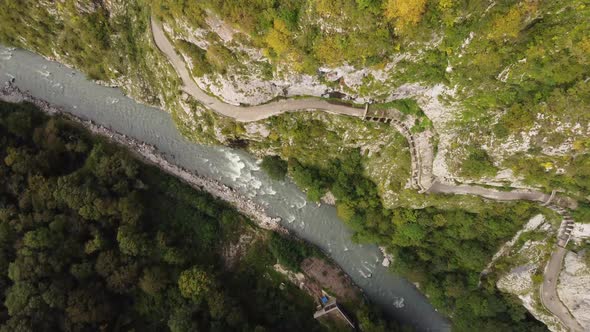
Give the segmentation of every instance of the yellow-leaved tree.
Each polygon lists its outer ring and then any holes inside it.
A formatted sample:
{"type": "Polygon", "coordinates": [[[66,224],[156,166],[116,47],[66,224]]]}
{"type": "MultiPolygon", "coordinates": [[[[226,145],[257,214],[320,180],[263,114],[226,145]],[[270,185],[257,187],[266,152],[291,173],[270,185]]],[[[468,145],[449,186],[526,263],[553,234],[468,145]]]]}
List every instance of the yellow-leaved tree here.
{"type": "Polygon", "coordinates": [[[388,0],[385,5],[385,16],[389,19],[395,21],[395,28],[401,31],[405,30],[409,27],[414,26],[419,23],[426,9],[427,0],[388,0]]]}
{"type": "Polygon", "coordinates": [[[273,27],[268,33],[265,38],[266,42],[270,48],[274,50],[277,55],[280,56],[284,54],[291,49],[291,34],[286,25],[284,21],[280,19],[275,19],[273,23],[273,27]]]}
{"type": "Polygon", "coordinates": [[[538,5],[536,1],[525,1],[517,4],[511,7],[509,11],[506,13],[497,14],[493,20],[491,30],[488,34],[489,38],[496,41],[508,40],[517,38],[522,28],[535,17],[538,9],[538,5]]]}

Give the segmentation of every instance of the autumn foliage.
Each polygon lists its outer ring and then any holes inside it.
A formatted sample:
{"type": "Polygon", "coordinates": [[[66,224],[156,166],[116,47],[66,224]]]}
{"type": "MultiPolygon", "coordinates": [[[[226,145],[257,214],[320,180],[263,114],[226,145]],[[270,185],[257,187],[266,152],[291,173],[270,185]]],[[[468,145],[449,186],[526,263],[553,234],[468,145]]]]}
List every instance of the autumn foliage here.
{"type": "Polygon", "coordinates": [[[403,31],[409,27],[417,25],[420,21],[426,9],[427,0],[388,0],[385,6],[385,16],[389,19],[395,22],[396,29],[403,31]]]}

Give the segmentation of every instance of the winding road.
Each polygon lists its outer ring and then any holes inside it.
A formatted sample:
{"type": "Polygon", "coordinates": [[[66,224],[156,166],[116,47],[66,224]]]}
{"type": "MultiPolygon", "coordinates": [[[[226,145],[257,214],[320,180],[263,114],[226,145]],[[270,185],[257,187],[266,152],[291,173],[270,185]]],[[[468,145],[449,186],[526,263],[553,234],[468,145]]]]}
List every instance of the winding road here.
{"type": "Polygon", "coordinates": [[[249,122],[258,121],[269,117],[287,112],[301,111],[320,110],[336,114],[353,116],[362,118],[365,110],[345,105],[335,104],[316,98],[306,98],[282,100],[272,102],[260,105],[245,107],[237,106],[228,104],[204,92],[195,82],[192,78],[187,68],[185,63],[177,53],[174,47],[165,34],[161,25],[152,16],[151,24],[154,42],[157,46],[168,59],[180,77],[183,84],[183,90],[198,101],[214,111],[225,116],[230,117],[240,122],[249,122]]]}
{"type": "MultiPolygon", "coordinates": [[[[151,24],[154,41],[156,45],[168,59],[178,74],[183,84],[182,89],[188,94],[201,103],[219,114],[232,118],[240,122],[254,122],[287,112],[306,111],[315,111],[319,110],[335,114],[352,116],[363,118],[367,115],[366,110],[346,105],[334,104],[318,98],[309,98],[287,99],[254,106],[237,106],[228,104],[204,92],[193,80],[183,60],[166,35],[160,23],[152,16],[151,24]]],[[[509,192],[499,191],[477,186],[455,185],[443,184],[435,179],[431,179],[426,177],[422,178],[420,160],[417,155],[415,140],[409,129],[404,127],[397,119],[374,117],[375,121],[384,122],[398,128],[408,141],[411,148],[412,160],[413,177],[419,188],[430,193],[463,194],[472,194],[496,200],[528,200],[545,202],[549,200],[549,195],[536,191],[515,191],[509,192]]]]}
{"type": "Polygon", "coordinates": [[[434,182],[432,186],[428,190],[428,192],[454,194],[471,195],[475,195],[494,200],[506,201],[523,200],[537,201],[544,203],[548,202],[551,197],[551,195],[536,191],[520,191],[516,190],[512,191],[496,191],[478,186],[464,185],[451,185],[438,182],[434,182]]]}
{"type": "Polygon", "coordinates": [[[557,286],[564,258],[569,250],[565,249],[570,238],[573,225],[573,220],[568,211],[555,205],[548,206],[562,217],[562,223],[557,233],[557,240],[556,247],[549,260],[544,271],[544,278],[540,288],[540,299],[543,306],[549,311],[565,326],[572,332],[583,332],[584,330],[580,323],[578,322],[558,296],[557,290],[557,286]]]}
{"type": "MultiPolygon", "coordinates": [[[[433,193],[469,195],[477,195],[488,199],[504,201],[523,200],[535,201],[546,205],[551,203],[575,209],[575,202],[562,198],[554,198],[555,192],[550,195],[537,191],[528,190],[500,191],[474,185],[458,185],[442,183],[432,176],[422,176],[422,173],[433,174],[425,171],[421,167],[432,167],[432,165],[422,165],[420,158],[420,151],[417,152],[415,138],[409,129],[398,119],[380,116],[367,116],[368,105],[365,109],[354,108],[350,106],[330,103],[318,98],[301,98],[276,101],[265,104],[247,107],[230,105],[203,91],[192,78],[183,60],[167,37],[160,23],[152,16],[151,23],[153,38],[156,45],[168,59],[181,79],[183,91],[190,95],[205,106],[220,114],[234,119],[240,122],[250,122],[257,121],[287,112],[306,111],[315,111],[319,110],[335,114],[353,116],[369,120],[390,124],[406,137],[409,143],[412,163],[412,184],[422,192],[433,193]]],[[[557,282],[564,256],[567,251],[562,247],[558,246],[554,252],[545,270],[544,279],[541,289],[541,300],[544,306],[549,310],[571,331],[577,332],[583,330],[559,299],[556,289],[557,282]]]]}

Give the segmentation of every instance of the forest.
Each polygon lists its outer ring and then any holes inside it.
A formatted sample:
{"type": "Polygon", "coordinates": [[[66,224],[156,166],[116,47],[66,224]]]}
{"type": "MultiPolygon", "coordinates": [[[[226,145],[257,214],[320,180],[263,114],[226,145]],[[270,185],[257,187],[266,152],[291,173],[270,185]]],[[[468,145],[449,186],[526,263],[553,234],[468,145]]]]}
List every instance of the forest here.
{"type": "Polygon", "coordinates": [[[306,190],[309,199],[317,201],[329,190],[336,198],[338,216],[355,232],[354,239],[362,243],[375,243],[386,247],[394,256],[394,270],[418,284],[434,306],[452,319],[454,331],[545,331],[546,327],[531,316],[515,296],[500,292],[496,287],[494,273],[480,278],[480,273],[500,245],[512,236],[538,209],[535,204],[524,202],[514,204],[483,202],[478,211],[469,211],[456,208],[446,209],[428,207],[419,209],[403,208],[387,209],[383,207],[375,184],[364,176],[362,157],[358,150],[348,150],[344,158],[331,160],[328,167],[320,168],[303,164],[294,158],[288,159],[288,173],[295,183],[306,190]]]}
{"type": "MultiPolygon", "coordinates": [[[[46,116],[29,104],[11,104],[0,102],[0,284],[1,289],[0,331],[84,331],[88,330],[189,331],[322,331],[330,330],[313,319],[314,301],[270,268],[277,261],[296,270],[302,259],[319,252],[305,245],[259,229],[233,208],[203,192],[199,192],[153,167],[143,164],[123,149],[92,135],[63,118],[46,116]],[[221,249],[228,243],[235,242],[243,233],[259,238],[234,268],[224,267],[221,249]]],[[[353,311],[360,326],[367,331],[394,330],[363,302],[353,311]]]]}
{"type": "MultiPolygon", "coordinates": [[[[585,76],[589,69],[588,6],[584,0],[528,1],[468,1],[446,0],[321,0],[313,2],[320,25],[310,21],[303,1],[228,1],[208,0],[196,2],[177,0],[128,1],[124,15],[113,16],[101,5],[94,11],[82,11],[75,4],[93,1],[67,1],[60,3],[59,14],[32,1],[0,1],[0,5],[8,10],[0,12],[0,40],[5,44],[29,48],[46,55],[60,54],[67,61],[96,79],[125,78],[144,89],[143,99],[153,102],[155,97],[175,91],[169,81],[154,79],[157,66],[146,63],[159,57],[149,44],[148,16],[152,14],[165,18],[186,18],[195,28],[204,24],[206,10],[211,10],[245,33],[276,64],[291,64],[299,72],[314,72],[320,66],[336,66],[348,63],[361,67],[380,68],[393,58],[402,57],[395,70],[381,88],[389,92],[403,83],[442,84],[458,87],[457,98],[461,104],[461,117],[453,127],[460,141],[477,131],[482,139],[493,137],[501,141],[541,123],[540,134],[556,147],[564,140],[564,133],[556,131],[557,123],[565,121],[587,127],[590,84],[585,76]],[[338,28],[354,29],[347,34],[338,33],[338,28]],[[329,26],[341,17],[347,17],[343,23],[329,26]]],[[[338,198],[338,214],[355,231],[358,241],[382,244],[397,256],[397,270],[417,282],[437,307],[453,318],[458,330],[531,330],[542,329],[513,297],[500,293],[495,287],[493,274],[479,282],[479,272],[500,244],[512,235],[537,208],[527,203],[509,204],[482,203],[480,209],[467,211],[459,208],[384,209],[374,184],[365,177],[367,163],[356,150],[346,149],[337,157],[309,149],[297,159],[269,160],[264,165],[277,178],[283,178],[286,167],[290,177],[306,190],[310,199],[318,200],[329,190],[338,198]]],[[[534,141],[529,150],[509,156],[502,166],[524,176],[527,184],[540,185],[548,191],[557,187],[584,197],[590,192],[590,143],[587,138],[574,136],[574,156],[548,156],[541,153],[541,145],[534,141]]],[[[192,72],[197,76],[210,72],[227,72],[227,65],[213,62],[228,56],[223,48],[211,48],[210,53],[187,44],[178,46],[197,62],[192,72]]],[[[303,150],[311,139],[326,139],[329,146],[340,146],[341,140],[326,134],[322,122],[295,121],[287,127],[303,138],[284,149],[303,150]],[[318,130],[306,131],[297,127],[308,126],[318,130]]],[[[462,175],[475,178],[494,174],[497,170],[488,154],[482,149],[468,149],[460,166],[462,175]]],[[[36,160],[37,154],[24,154],[3,149],[2,159],[11,163],[10,168],[0,162],[3,171],[28,167],[29,160],[36,160]]],[[[105,213],[100,205],[82,210],[81,214],[105,213]]],[[[16,199],[2,191],[2,199],[12,198],[11,208],[19,215],[16,199]]],[[[286,254],[281,261],[297,262],[297,255],[286,254]]],[[[29,187],[29,177],[22,175],[19,186],[29,187]]],[[[81,147],[80,162],[90,153],[87,147],[81,147]]],[[[33,193],[37,191],[20,188],[17,193],[33,193]]],[[[78,184],[82,180],[67,177],[68,181],[78,184]]],[[[471,145],[481,145],[486,141],[472,141],[471,145]]],[[[49,178],[71,175],[69,171],[49,178]]],[[[29,229],[14,233],[22,237],[29,229]]],[[[6,276],[7,286],[13,281],[6,276]]],[[[44,159],[39,169],[50,159],[44,159]]]]}

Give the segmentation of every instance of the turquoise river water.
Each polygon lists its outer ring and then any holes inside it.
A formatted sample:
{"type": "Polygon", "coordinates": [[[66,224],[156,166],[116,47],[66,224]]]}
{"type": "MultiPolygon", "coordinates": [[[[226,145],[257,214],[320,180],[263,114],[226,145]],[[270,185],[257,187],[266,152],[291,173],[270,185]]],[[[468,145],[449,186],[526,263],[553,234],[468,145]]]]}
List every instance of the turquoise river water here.
{"type": "Polygon", "coordinates": [[[373,302],[377,303],[389,314],[401,322],[412,326],[419,331],[450,331],[450,325],[429,303],[427,299],[408,281],[392,273],[381,265],[383,258],[376,246],[355,244],[350,239],[351,233],[337,217],[335,208],[327,205],[319,206],[307,200],[305,195],[293,183],[272,181],[260,169],[255,158],[245,152],[224,147],[199,145],[188,141],[178,133],[169,114],[159,109],[141,104],[127,97],[118,89],[101,86],[87,79],[82,73],[24,50],[0,47],[0,84],[13,79],[16,86],[69,112],[155,146],[168,157],[170,161],[205,176],[213,178],[239,191],[264,207],[268,215],[281,217],[283,226],[322,249],[340,265],[373,302]]]}

